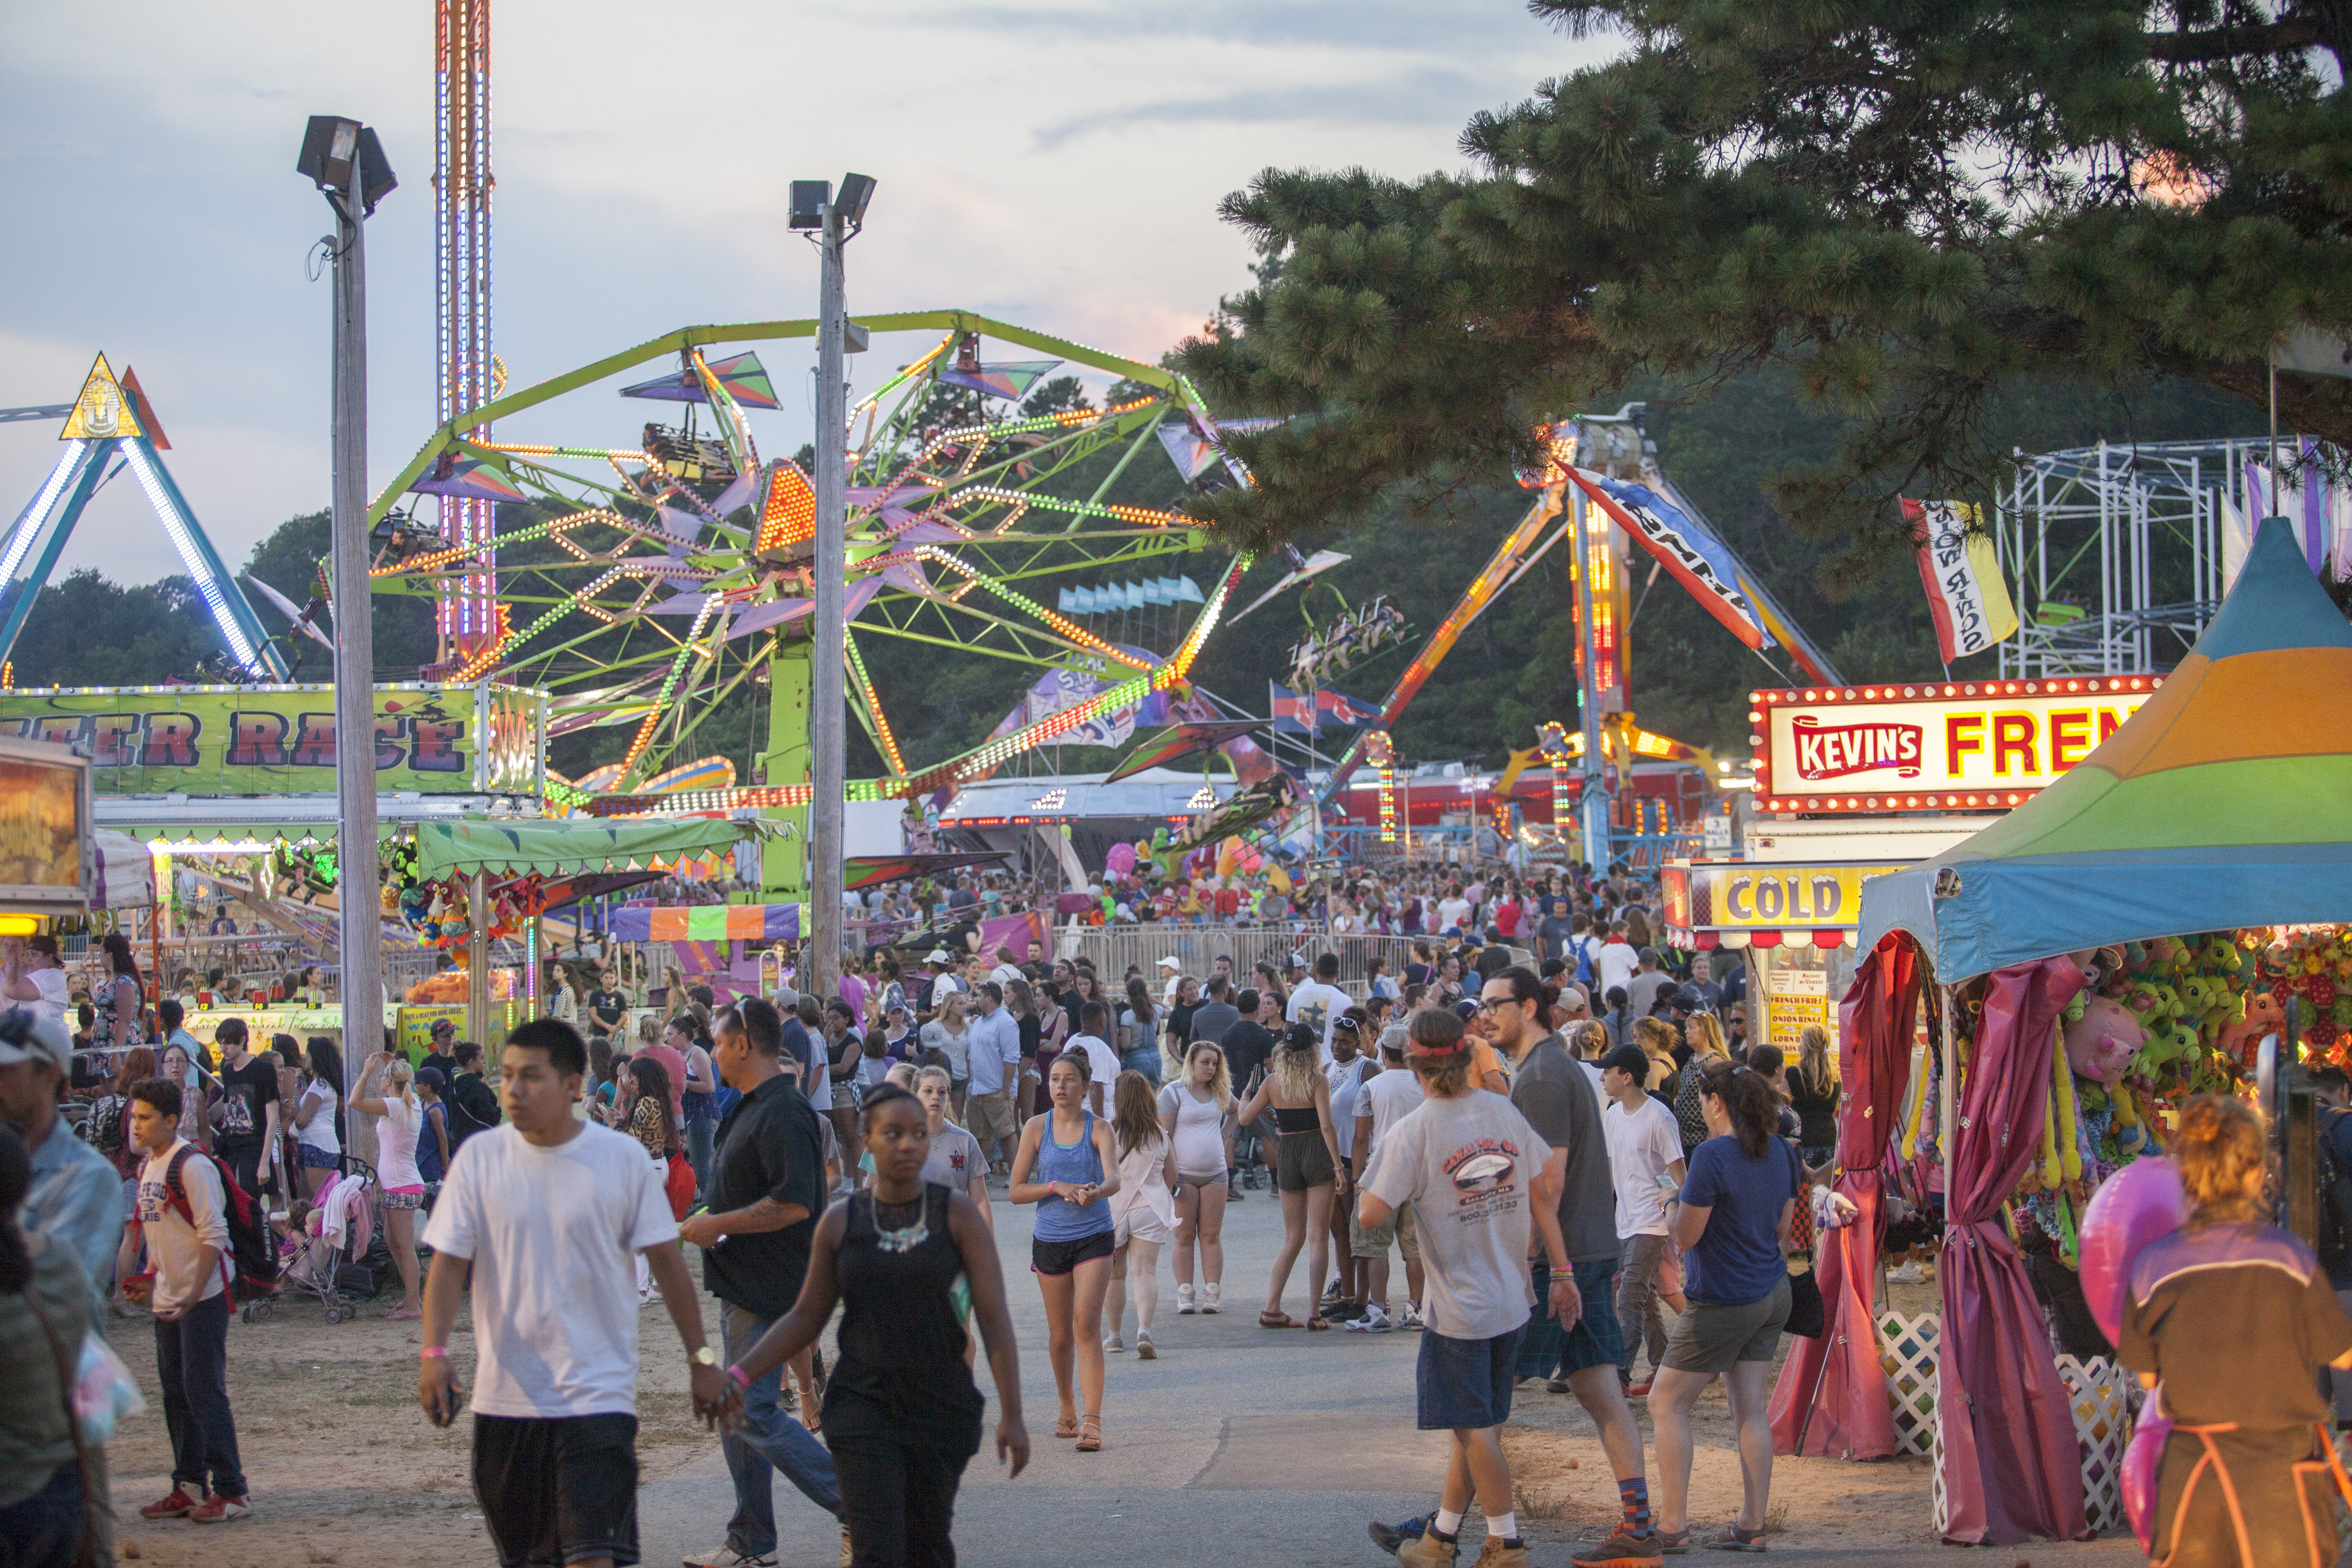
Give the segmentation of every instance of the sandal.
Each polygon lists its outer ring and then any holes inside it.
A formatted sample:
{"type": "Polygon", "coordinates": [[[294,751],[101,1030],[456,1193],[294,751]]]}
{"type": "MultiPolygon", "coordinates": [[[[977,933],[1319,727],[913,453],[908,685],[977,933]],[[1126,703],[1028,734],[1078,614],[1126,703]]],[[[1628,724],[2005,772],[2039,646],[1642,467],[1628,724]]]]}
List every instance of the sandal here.
{"type": "Polygon", "coordinates": [[[1332,1325],[1327,1318],[1318,1314],[1308,1319],[1306,1327],[1311,1331],[1321,1331],[1329,1330],[1332,1325]]]}
{"type": "Polygon", "coordinates": [[[1078,1439],[1076,1446],[1076,1452],[1098,1452],[1102,1446],[1099,1415],[1087,1415],[1083,1418],[1084,1433],[1078,1439]]]}
{"type": "Polygon", "coordinates": [[[1735,1525],[1706,1541],[1705,1544],[1711,1549],[1748,1552],[1761,1552],[1768,1550],[1765,1541],[1766,1530],[1747,1531],[1735,1525]]]}
{"type": "Polygon", "coordinates": [[[1654,1527],[1654,1532],[1659,1543],[1662,1552],[1665,1554],[1685,1554],[1691,1550],[1691,1531],[1687,1528],[1678,1531],[1669,1531],[1654,1527]]]}
{"type": "Polygon", "coordinates": [[[1063,1439],[1071,1439],[1078,1436],[1080,1430],[1078,1424],[1074,1418],[1065,1415],[1057,1419],[1054,1432],[1055,1438],[1063,1439]]]}
{"type": "Polygon", "coordinates": [[[1270,1310],[1261,1312],[1258,1321],[1262,1329],[1287,1329],[1299,1327],[1299,1323],[1284,1312],[1270,1310]]]}

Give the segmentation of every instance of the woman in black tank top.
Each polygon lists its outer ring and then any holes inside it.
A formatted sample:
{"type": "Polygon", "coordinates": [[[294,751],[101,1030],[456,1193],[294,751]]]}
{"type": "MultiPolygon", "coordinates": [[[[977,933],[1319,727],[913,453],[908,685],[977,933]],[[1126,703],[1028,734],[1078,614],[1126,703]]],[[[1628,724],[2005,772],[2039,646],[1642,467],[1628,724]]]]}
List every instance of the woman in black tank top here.
{"type": "Polygon", "coordinates": [[[865,1100],[866,1150],[875,1163],[874,1184],[827,1211],[816,1232],[800,1300],[728,1374],[742,1387],[814,1342],[839,1300],[845,1307],[838,1336],[841,1356],[825,1389],[822,1427],[836,1463],[855,1562],[861,1568],[953,1568],[950,1521],[961,1472],[979,1447],[984,1402],[964,1361],[966,1336],[959,1282],[969,1284],[969,1310],[978,1318],[1001,1404],[996,1451],[1016,1477],[1026,1465],[1030,1445],[1021,1415],[1019,1370],[993,1235],[968,1195],[920,1179],[930,1137],[923,1105],[903,1089],[885,1084],[865,1100]]]}

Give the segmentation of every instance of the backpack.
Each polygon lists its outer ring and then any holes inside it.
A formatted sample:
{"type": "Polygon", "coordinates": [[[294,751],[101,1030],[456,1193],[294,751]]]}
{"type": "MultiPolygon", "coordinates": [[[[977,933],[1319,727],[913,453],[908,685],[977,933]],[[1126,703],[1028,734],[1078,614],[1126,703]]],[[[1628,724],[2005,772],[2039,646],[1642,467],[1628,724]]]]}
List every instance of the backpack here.
{"type": "Polygon", "coordinates": [[[1589,935],[1571,938],[1570,945],[1576,955],[1575,981],[1589,991],[1595,980],[1591,963],[1593,942],[1589,935]]]}
{"type": "Polygon", "coordinates": [[[2332,1129],[2352,1111],[2325,1107],[2319,1109],[2317,1146],[2323,1200],[2319,1206],[2315,1256],[2324,1268],[2335,1272],[2352,1260],[2352,1171],[2336,1157],[2332,1129]]]}
{"type": "Polygon", "coordinates": [[[170,1205],[193,1226],[194,1220],[181,1170],[191,1155],[207,1161],[218,1174],[223,1189],[230,1242],[229,1257],[235,1261],[234,1296],[240,1303],[273,1294],[278,1282],[278,1258],[273,1237],[256,1201],[241,1188],[228,1164],[219,1157],[184,1144],[173,1155],[167,1168],[166,1184],[170,1205]]]}
{"type": "Polygon", "coordinates": [[[82,1139],[102,1153],[111,1155],[120,1154],[125,1147],[123,1122],[126,1102],[123,1096],[109,1094],[95,1100],[80,1129],[82,1139]]]}
{"type": "Polygon", "coordinates": [[[496,1125],[502,1121],[502,1113],[495,1098],[478,1077],[469,1075],[470,1083],[461,1080],[452,1085],[451,1092],[441,1102],[446,1113],[446,1123],[450,1137],[450,1154],[453,1163],[456,1151],[472,1135],[496,1125]],[[468,1098],[488,1100],[488,1115],[487,1121],[474,1106],[467,1103],[468,1098]],[[469,1097],[469,1089],[476,1092],[469,1097]]]}

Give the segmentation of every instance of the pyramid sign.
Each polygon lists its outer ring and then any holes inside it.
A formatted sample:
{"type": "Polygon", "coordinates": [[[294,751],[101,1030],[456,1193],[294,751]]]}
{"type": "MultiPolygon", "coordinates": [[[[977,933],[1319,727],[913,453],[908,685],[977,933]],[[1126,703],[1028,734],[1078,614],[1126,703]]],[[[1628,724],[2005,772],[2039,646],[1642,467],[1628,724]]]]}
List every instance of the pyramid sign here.
{"type": "Polygon", "coordinates": [[[143,434],[132,399],[127,397],[102,353],[98,354],[58,438],[64,440],[139,437],[143,434]]]}

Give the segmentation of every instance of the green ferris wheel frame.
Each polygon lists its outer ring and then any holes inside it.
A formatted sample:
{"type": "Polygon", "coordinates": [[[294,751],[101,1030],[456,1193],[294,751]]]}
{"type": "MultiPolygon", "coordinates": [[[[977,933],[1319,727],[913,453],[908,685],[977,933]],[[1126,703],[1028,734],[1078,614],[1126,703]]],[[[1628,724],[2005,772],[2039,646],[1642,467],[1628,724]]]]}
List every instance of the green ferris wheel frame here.
{"type": "MultiPolygon", "coordinates": [[[[1170,655],[1151,660],[1113,645],[1022,591],[1025,580],[1127,567],[1208,547],[1181,512],[1110,502],[1109,489],[1171,415],[1213,433],[1215,426],[1197,392],[1175,372],[962,310],[854,317],[867,333],[922,331],[944,334],[852,411],[849,532],[852,579],[877,576],[843,647],[852,709],[891,772],[848,784],[849,799],[911,798],[982,776],[1022,752],[1184,680],[1250,558],[1230,555],[1170,655]],[[858,645],[879,636],[1047,668],[1080,663],[1121,679],[1085,702],[946,759],[911,763],[902,755],[858,645]],[[1122,377],[1143,394],[1116,407],[1005,419],[925,434],[914,423],[948,351],[968,333],[1122,377]],[[1086,494],[1064,493],[1073,465],[1116,445],[1124,450],[1086,494]]],[[[751,527],[717,512],[648,451],[476,441],[466,434],[647,363],[677,356],[698,377],[730,459],[743,471],[765,472],[740,410],[701,351],[815,335],[806,319],[683,328],[457,414],[435,431],[369,509],[372,531],[437,466],[478,465],[511,496],[572,508],[557,520],[500,532],[492,549],[553,538],[570,559],[533,566],[500,562],[499,637],[450,677],[521,680],[551,689],[559,706],[638,726],[612,792],[563,802],[599,813],[806,805],[808,639],[784,627],[729,637],[730,620],[793,596],[793,578],[754,544],[767,479],[758,481],[751,527]],[[742,682],[764,676],[772,688],[765,784],[648,798],[629,792],[688,755],[698,724],[742,682]],[[682,636],[654,611],[661,594],[698,586],[701,606],[682,636]],[[540,636],[576,609],[606,625],[544,647],[540,636]],[[689,540],[646,520],[650,501],[692,514],[689,540]]],[[[378,567],[375,591],[438,597],[468,560],[457,546],[378,567]]]]}

